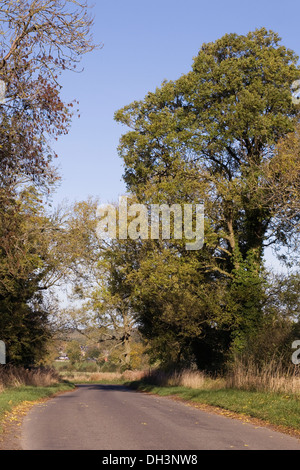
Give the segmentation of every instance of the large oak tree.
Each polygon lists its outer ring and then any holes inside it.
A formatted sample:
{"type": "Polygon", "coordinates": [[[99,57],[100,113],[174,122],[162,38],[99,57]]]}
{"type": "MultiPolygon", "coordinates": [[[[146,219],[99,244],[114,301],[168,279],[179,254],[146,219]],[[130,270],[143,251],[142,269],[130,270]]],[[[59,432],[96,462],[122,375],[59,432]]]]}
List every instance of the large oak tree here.
{"type": "Polygon", "coordinates": [[[245,35],[227,34],[217,41],[203,45],[194,61],[192,70],[175,81],[167,81],[140,101],[132,103],[115,113],[116,120],[130,128],[121,138],[119,152],[125,164],[125,180],[129,189],[141,202],[150,203],[156,202],[173,203],[204,202],[206,213],[206,237],[204,249],[196,255],[199,263],[199,271],[206,274],[208,283],[227,282],[223,305],[224,319],[232,316],[233,336],[237,348],[242,348],[248,336],[255,333],[263,321],[265,300],[264,249],[270,244],[286,244],[287,231],[297,216],[296,211],[287,211],[295,187],[287,178],[290,168],[299,181],[299,157],[284,158],[285,168],[279,166],[278,148],[296,130],[300,107],[292,101],[293,84],[300,76],[297,54],[282,45],[277,34],[263,28],[245,35]]]}

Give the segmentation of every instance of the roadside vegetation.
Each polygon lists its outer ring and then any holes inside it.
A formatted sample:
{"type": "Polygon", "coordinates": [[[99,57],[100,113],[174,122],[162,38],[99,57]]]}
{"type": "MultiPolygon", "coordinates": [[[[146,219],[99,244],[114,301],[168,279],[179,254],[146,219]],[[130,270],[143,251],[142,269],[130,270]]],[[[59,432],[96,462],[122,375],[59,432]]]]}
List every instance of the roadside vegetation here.
{"type": "Polygon", "coordinates": [[[287,371],[282,365],[275,362],[270,362],[263,367],[259,368],[254,364],[246,363],[240,360],[225,374],[213,375],[194,370],[168,371],[156,370],[146,373],[142,379],[126,384],[135,390],[180,399],[196,406],[208,405],[215,412],[230,416],[227,412],[235,413],[234,417],[240,417],[241,419],[254,418],[271,425],[279,426],[282,431],[291,432],[300,436],[300,371],[296,366],[287,371]]]}
{"type": "Polygon", "coordinates": [[[47,398],[51,397],[59,393],[72,390],[75,385],[62,379],[56,371],[52,369],[43,369],[39,368],[31,370],[19,367],[4,366],[0,366],[0,434],[2,431],[2,421],[17,407],[21,405],[26,406],[47,398]]]}
{"type": "Polygon", "coordinates": [[[131,212],[127,227],[117,223],[116,235],[135,226],[135,237],[99,235],[97,211],[100,202],[98,196],[52,209],[48,202],[60,181],[51,142],[69,132],[75,101],[67,103],[62,100],[60,81],[65,70],[75,70],[84,56],[99,48],[92,40],[93,20],[86,2],[73,0],[27,1],[0,0],[0,59],[1,85],[5,90],[5,99],[0,108],[0,338],[5,343],[7,367],[0,368],[0,416],[22,401],[39,399],[73,387],[72,383],[127,383],[139,390],[168,394],[260,418],[278,425],[299,429],[299,371],[291,362],[292,344],[300,338],[300,275],[299,271],[300,195],[300,100],[292,96],[294,86],[300,78],[299,59],[295,52],[282,45],[278,33],[261,28],[244,35],[227,34],[214,42],[202,45],[188,73],[173,81],[165,81],[155,91],[117,111],[114,120],[125,127],[118,150],[123,165],[129,203],[137,203],[145,209],[146,219],[152,204],[182,207],[203,203],[205,208],[205,234],[203,247],[198,250],[186,250],[187,233],[181,238],[175,235],[175,212],[170,209],[169,234],[163,238],[164,226],[151,239],[142,228],[141,211],[131,212]],[[266,267],[265,254],[270,247],[286,269],[281,274],[266,267]],[[67,307],[60,302],[57,290],[66,292],[67,307]],[[69,362],[58,365],[57,361],[68,357],[69,362]]]}
{"type": "Polygon", "coordinates": [[[140,370],[112,371],[101,371],[101,368],[98,366],[93,364],[93,367],[88,367],[92,364],[86,364],[86,366],[80,364],[76,364],[70,367],[59,368],[59,374],[62,379],[76,384],[89,383],[117,384],[123,384],[134,381],[141,380],[145,376],[145,372],[140,370]]]}

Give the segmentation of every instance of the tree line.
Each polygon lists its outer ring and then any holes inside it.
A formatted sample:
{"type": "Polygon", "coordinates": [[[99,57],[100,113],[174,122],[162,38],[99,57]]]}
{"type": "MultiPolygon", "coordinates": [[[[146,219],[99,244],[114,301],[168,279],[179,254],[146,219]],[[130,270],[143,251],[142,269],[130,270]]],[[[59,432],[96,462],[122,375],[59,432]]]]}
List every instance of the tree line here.
{"type": "Polygon", "coordinates": [[[168,367],[192,367],[214,371],[224,368],[237,355],[252,356],[259,362],[281,354],[290,362],[292,341],[299,338],[299,278],[298,267],[300,153],[299,126],[300,105],[293,95],[294,84],[300,77],[300,70],[295,52],[283,46],[277,33],[261,28],[245,35],[227,34],[213,43],[203,44],[188,73],[173,81],[164,81],[157,90],[115,112],[115,120],[126,127],[118,149],[125,168],[124,179],[132,202],[139,202],[150,208],[151,204],[205,204],[205,237],[203,249],[186,251],[186,240],[177,240],[172,232],[170,239],[128,240],[97,236],[97,197],[48,212],[44,198],[54,190],[59,178],[53,164],[50,140],[68,131],[72,114],[72,105],[61,102],[59,82],[60,73],[75,66],[81,56],[95,49],[90,36],[93,23],[83,2],[39,1],[28,2],[0,1],[0,14],[4,19],[2,34],[1,78],[7,84],[6,101],[1,107],[0,188],[0,323],[1,339],[6,342],[10,361],[25,365],[43,361],[52,334],[58,322],[73,328],[112,349],[118,349],[121,365],[131,368],[131,339],[139,331],[153,362],[168,367]],[[71,296],[78,304],[62,311],[48,294],[53,287],[67,282],[72,287],[71,296]],[[288,269],[286,274],[273,273],[267,269],[264,256],[270,246],[288,269]]]}

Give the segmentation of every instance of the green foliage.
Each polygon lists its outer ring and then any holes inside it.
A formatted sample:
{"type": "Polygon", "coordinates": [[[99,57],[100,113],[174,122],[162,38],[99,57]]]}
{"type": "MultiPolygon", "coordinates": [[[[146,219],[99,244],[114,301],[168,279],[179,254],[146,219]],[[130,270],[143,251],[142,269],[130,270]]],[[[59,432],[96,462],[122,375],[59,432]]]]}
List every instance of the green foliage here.
{"type": "Polygon", "coordinates": [[[81,351],[80,344],[76,341],[74,340],[69,343],[66,350],[67,355],[69,358],[71,362],[71,364],[75,364],[75,363],[80,361],[81,357],[81,351]]]}
{"type": "Polygon", "coordinates": [[[38,401],[46,398],[50,398],[60,393],[65,392],[70,392],[74,390],[75,386],[70,383],[57,383],[59,384],[48,386],[24,386],[12,388],[8,390],[3,391],[0,395],[0,434],[3,430],[2,425],[2,420],[6,418],[7,413],[12,412],[14,407],[20,406],[24,403],[24,411],[28,411],[28,408],[26,408],[26,403],[32,402],[32,404],[38,401]]]}
{"type": "Polygon", "coordinates": [[[131,276],[135,281],[136,312],[143,332],[151,342],[156,355],[165,362],[196,361],[198,365],[220,365],[232,352],[241,351],[265,324],[266,281],[263,266],[264,247],[270,244],[287,244],[287,230],[295,225],[298,215],[296,210],[288,211],[292,195],[298,187],[287,178],[290,169],[298,182],[300,171],[299,158],[284,158],[288,145],[281,144],[295,132],[299,115],[299,106],[292,103],[291,86],[300,75],[295,53],[281,45],[277,34],[262,28],[245,35],[227,34],[219,40],[202,46],[190,72],[175,81],[167,81],[141,101],[132,103],[115,113],[115,120],[131,128],[120,139],[119,153],[125,164],[125,179],[128,188],[141,203],[205,203],[205,246],[199,253],[186,253],[182,244],[173,239],[164,243],[153,243],[139,253],[140,261],[131,276]],[[282,169],[278,161],[284,161],[282,169]]]}
{"type": "Polygon", "coordinates": [[[61,220],[55,216],[46,213],[41,195],[32,187],[16,190],[8,196],[5,190],[0,192],[0,335],[7,347],[8,361],[25,366],[42,363],[48,350],[48,343],[52,334],[52,328],[49,321],[49,317],[52,307],[47,301],[45,294],[64,276],[67,265],[69,261],[63,248],[65,241],[61,220]]]}
{"type": "Polygon", "coordinates": [[[49,311],[45,306],[43,293],[60,279],[67,262],[63,249],[64,240],[62,227],[54,223],[55,215],[50,219],[42,208],[41,193],[49,194],[58,179],[56,168],[51,164],[56,155],[48,142],[68,132],[71,120],[73,103],[64,103],[61,98],[58,78],[64,69],[74,70],[82,55],[95,49],[89,34],[94,20],[89,17],[87,3],[70,0],[63,1],[57,0],[51,1],[51,9],[48,1],[0,0],[0,44],[1,50],[0,75],[6,86],[6,100],[0,107],[0,338],[6,343],[9,362],[28,366],[43,361],[47,342],[50,336],[49,311]],[[26,188],[29,184],[39,189],[26,188]]]}
{"type": "Polygon", "coordinates": [[[162,396],[174,396],[185,401],[190,401],[196,404],[205,404],[217,407],[220,409],[227,410],[237,413],[260,419],[268,423],[281,426],[287,430],[295,430],[299,431],[300,427],[299,414],[299,400],[298,396],[278,393],[239,390],[233,389],[209,390],[200,390],[183,387],[160,387],[150,384],[146,384],[141,381],[134,386],[141,391],[152,393],[162,396]]]}
{"type": "Polygon", "coordinates": [[[65,312],[66,322],[80,330],[96,345],[102,350],[103,355],[108,357],[112,364],[118,367],[131,368],[131,344],[136,328],[134,313],[132,308],[131,285],[126,283],[127,276],[136,260],[134,255],[135,244],[112,240],[103,240],[97,237],[96,229],[98,220],[96,216],[98,201],[91,199],[74,204],[69,214],[67,222],[67,242],[66,250],[70,255],[70,261],[69,265],[73,287],[72,299],[76,298],[82,303],[80,308],[71,308],[65,312]]]}
{"type": "Polygon", "coordinates": [[[48,273],[49,266],[47,262],[47,244],[43,234],[46,220],[42,212],[41,204],[35,191],[25,190],[14,197],[7,198],[2,194],[0,206],[0,323],[1,339],[6,343],[8,356],[8,360],[18,364],[28,365],[42,359],[45,353],[45,346],[50,335],[47,314],[43,307],[42,288],[42,282],[48,273]]]}
{"type": "Polygon", "coordinates": [[[243,350],[249,337],[254,336],[264,327],[265,316],[263,310],[263,306],[265,302],[266,298],[265,290],[267,285],[263,270],[257,261],[257,257],[251,251],[244,261],[237,248],[234,253],[235,267],[232,272],[233,278],[228,289],[227,296],[227,309],[231,312],[234,323],[233,341],[232,348],[234,353],[243,350]]]}

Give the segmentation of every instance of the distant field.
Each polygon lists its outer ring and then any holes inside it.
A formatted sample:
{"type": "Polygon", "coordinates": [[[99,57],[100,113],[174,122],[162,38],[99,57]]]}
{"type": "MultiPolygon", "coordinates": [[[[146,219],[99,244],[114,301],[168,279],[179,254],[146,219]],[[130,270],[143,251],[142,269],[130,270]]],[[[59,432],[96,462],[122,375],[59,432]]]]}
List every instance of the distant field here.
{"type": "Polygon", "coordinates": [[[83,383],[110,383],[121,384],[142,379],[145,373],[141,371],[135,371],[115,372],[98,372],[64,371],[59,372],[62,379],[68,381],[78,384],[83,383]]]}

